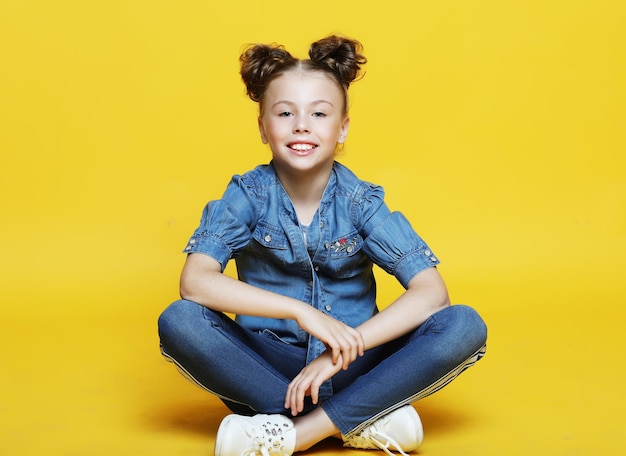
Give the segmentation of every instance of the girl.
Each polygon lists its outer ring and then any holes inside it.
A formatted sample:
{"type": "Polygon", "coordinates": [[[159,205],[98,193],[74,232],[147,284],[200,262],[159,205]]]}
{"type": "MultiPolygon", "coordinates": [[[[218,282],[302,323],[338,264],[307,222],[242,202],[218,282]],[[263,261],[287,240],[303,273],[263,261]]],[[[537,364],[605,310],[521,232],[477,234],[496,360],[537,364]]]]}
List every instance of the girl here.
{"type": "Polygon", "coordinates": [[[309,59],[298,60],[280,46],[254,45],[240,55],[241,74],[250,98],[259,104],[258,126],[262,142],[270,145],[272,162],[232,179],[221,199],[209,203],[185,250],[188,255],[180,280],[181,299],[167,308],[158,320],[162,351],[189,379],[222,399],[234,413],[223,420],[216,436],[215,456],[266,455],[291,455],[333,435],[342,438],[346,447],[393,449],[404,455],[421,444],[423,437],[421,422],[411,403],[440,389],[485,354],[486,327],[474,309],[460,305],[450,306],[446,287],[436,268],[439,261],[401,213],[388,210],[381,187],[364,182],[335,160],[336,150],[345,142],[349,127],[347,91],[366,61],[357,41],[332,35],[310,45],[309,59]],[[373,263],[394,275],[407,290],[381,312],[377,311],[373,263]],[[236,259],[239,281],[222,274],[230,258],[236,259]],[[234,321],[224,314],[237,314],[234,321]]]}

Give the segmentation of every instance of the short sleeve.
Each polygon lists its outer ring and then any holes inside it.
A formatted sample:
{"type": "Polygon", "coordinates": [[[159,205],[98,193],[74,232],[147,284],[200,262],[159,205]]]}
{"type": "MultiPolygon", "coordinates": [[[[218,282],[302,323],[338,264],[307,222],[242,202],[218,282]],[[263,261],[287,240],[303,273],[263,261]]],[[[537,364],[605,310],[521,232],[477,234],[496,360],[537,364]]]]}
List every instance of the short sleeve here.
{"type": "Polygon", "coordinates": [[[227,188],[221,200],[210,201],[204,208],[199,225],[190,238],[183,252],[188,253],[201,253],[210,256],[219,262],[224,270],[229,260],[248,245],[252,238],[252,228],[255,210],[254,199],[250,188],[243,184],[242,180],[239,176],[235,176],[227,188]]]}
{"type": "Polygon", "coordinates": [[[421,271],[439,264],[439,260],[425,242],[416,232],[403,214],[399,212],[390,212],[383,200],[384,194],[380,187],[375,187],[361,199],[362,218],[363,224],[362,235],[364,239],[363,251],[373,262],[389,273],[394,275],[405,288],[413,277],[421,271]]]}

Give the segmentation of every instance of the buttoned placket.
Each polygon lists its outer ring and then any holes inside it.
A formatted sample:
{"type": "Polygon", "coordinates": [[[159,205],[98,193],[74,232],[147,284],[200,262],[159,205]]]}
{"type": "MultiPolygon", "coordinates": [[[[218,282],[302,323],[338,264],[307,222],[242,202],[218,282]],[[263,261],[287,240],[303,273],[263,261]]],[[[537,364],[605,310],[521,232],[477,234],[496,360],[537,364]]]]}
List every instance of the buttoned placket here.
{"type": "MultiPolygon", "coordinates": [[[[324,231],[325,224],[322,218],[322,215],[319,210],[317,215],[314,219],[314,222],[317,221],[317,233],[309,237],[309,241],[314,241],[318,246],[315,250],[313,257],[309,257],[311,267],[312,285],[312,303],[313,307],[323,312],[322,306],[320,279],[318,274],[319,270],[318,262],[320,259],[320,248],[322,248],[325,230],[324,231]]],[[[307,350],[307,365],[321,355],[327,349],[322,341],[310,334],[307,350]]],[[[321,399],[331,397],[333,392],[332,387],[332,381],[329,379],[321,384],[319,390],[319,395],[321,399]]],[[[326,312],[330,311],[329,305],[325,307],[326,312]]]]}
{"type": "MultiPolygon", "coordinates": [[[[329,241],[323,241],[327,236],[327,232],[326,225],[323,220],[323,209],[326,193],[324,193],[318,211],[314,217],[310,227],[317,225],[318,231],[306,239],[303,229],[297,217],[293,204],[285,191],[285,207],[289,207],[288,212],[290,225],[299,233],[298,239],[301,242],[293,243],[299,245],[299,250],[302,254],[298,253],[298,258],[305,257],[308,263],[311,276],[310,287],[311,285],[311,306],[318,310],[324,312],[320,307],[322,305],[320,280],[318,274],[319,266],[316,262],[321,256],[319,253],[329,241]],[[313,257],[310,256],[308,251],[307,242],[317,244],[313,257]]],[[[306,363],[307,365],[322,354],[326,349],[325,344],[316,337],[309,334],[307,348],[307,356],[306,363]]],[[[321,384],[319,390],[320,399],[332,397],[332,381],[329,379],[321,384]]],[[[291,229],[289,234],[293,234],[291,229]]],[[[330,308],[325,309],[328,312],[330,308]]]]}

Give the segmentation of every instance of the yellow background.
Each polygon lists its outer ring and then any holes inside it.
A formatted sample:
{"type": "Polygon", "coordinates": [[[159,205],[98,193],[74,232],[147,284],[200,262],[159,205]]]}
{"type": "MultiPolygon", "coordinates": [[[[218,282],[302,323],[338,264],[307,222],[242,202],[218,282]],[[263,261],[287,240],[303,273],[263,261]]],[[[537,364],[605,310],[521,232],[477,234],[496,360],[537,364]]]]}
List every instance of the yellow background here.
{"type": "MultiPolygon", "coordinates": [[[[0,6],[0,268],[0,455],[211,455],[217,424],[227,410],[216,400],[187,383],[159,356],[155,322],[160,311],[177,296],[178,275],[184,258],[181,252],[205,202],[220,195],[231,174],[245,171],[270,158],[256,131],[256,106],[245,97],[236,60],[243,45],[253,42],[280,42],[298,56],[304,56],[310,42],[336,31],[362,40],[369,61],[366,76],[351,89],[351,132],[341,160],[365,179],[384,185],[391,208],[402,210],[443,261],[441,268],[454,301],[472,304],[483,314],[491,330],[487,357],[442,392],[416,404],[427,432],[421,455],[613,455],[626,452],[624,406],[626,258],[626,42],[624,2],[571,0],[390,2],[319,0],[315,2],[249,1],[1,1],[0,6]]],[[[393,281],[381,276],[380,303],[387,303],[401,290],[393,281]]],[[[314,448],[310,454],[335,454],[340,447],[332,441],[314,448]]]]}

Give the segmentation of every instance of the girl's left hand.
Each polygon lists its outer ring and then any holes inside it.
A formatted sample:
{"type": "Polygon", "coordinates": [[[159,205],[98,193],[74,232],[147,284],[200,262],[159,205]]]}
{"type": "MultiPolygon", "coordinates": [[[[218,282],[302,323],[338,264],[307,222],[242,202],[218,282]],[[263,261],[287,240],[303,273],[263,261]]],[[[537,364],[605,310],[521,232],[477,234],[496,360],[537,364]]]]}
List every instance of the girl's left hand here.
{"type": "Polygon", "coordinates": [[[288,387],[285,399],[285,408],[290,409],[293,417],[304,410],[304,398],[310,395],[314,405],[318,403],[319,388],[323,382],[330,378],[342,369],[342,361],[341,357],[334,364],[332,360],[332,352],[327,348],[319,357],[303,368],[301,372],[292,380],[288,387]]]}

